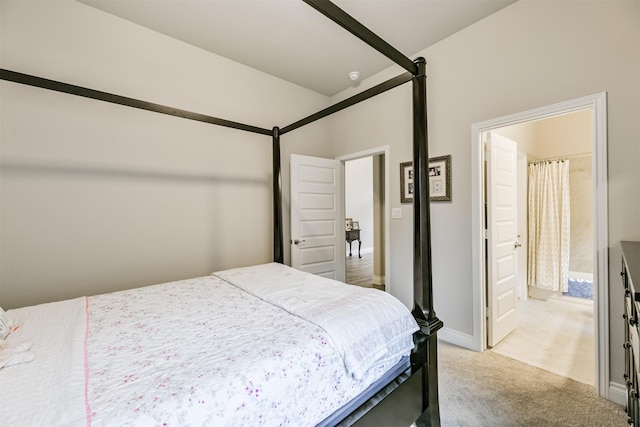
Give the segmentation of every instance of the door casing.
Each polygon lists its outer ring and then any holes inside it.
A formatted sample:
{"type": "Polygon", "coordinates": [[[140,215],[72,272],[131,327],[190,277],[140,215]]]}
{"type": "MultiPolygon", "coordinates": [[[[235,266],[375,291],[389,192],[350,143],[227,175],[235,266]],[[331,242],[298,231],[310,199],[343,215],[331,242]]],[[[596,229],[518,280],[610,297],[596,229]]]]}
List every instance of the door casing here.
{"type": "MultiPolygon", "coordinates": [[[[392,294],[391,270],[390,235],[390,219],[391,215],[390,200],[390,173],[389,169],[390,157],[390,147],[387,145],[378,147],[337,157],[335,159],[340,161],[342,165],[343,196],[345,194],[344,187],[344,165],[346,161],[353,160],[378,155],[384,155],[384,183],[385,199],[384,208],[385,260],[385,292],[392,294]]],[[[344,199],[343,206],[346,206],[344,199]]],[[[343,211],[343,217],[345,216],[343,211]]]]}
{"type": "Polygon", "coordinates": [[[482,134],[501,127],[552,117],[561,114],[588,109],[592,112],[592,143],[594,251],[595,270],[594,275],[594,309],[596,313],[594,317],[595,338],[596,390],[599,396],[609,399],[610,386],[609,381],[609,281],[608,258],[607,161],[607,130],[606,91],[596,94],[494,119],[472,124],[472,161],[472,241],[473,323],[472,350],[481,351],[486,350],[486,330],[485,303],[486,299],[485,280],[485,258],[483,213],[485,195],[483,169],[485,161],[482,134]]]}

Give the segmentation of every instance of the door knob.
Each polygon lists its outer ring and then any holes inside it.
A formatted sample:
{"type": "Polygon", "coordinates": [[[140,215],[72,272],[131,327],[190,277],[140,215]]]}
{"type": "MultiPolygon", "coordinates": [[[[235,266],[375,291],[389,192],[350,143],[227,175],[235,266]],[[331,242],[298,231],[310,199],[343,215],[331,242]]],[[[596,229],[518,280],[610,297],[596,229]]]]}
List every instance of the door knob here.
{"type": "Polygon", "coordinates": [[[515,243],[514,241],[514,248],[517,249],[517,248],[522,246],[521,243],[520,243],[516,241],[515,243]]]}
{"type": "Polygon", "coordinates": [[[292,242],[296,245],[297,245],[301,243],[305,242],[305,240],[300,240],[296,239],[292,242]]]}

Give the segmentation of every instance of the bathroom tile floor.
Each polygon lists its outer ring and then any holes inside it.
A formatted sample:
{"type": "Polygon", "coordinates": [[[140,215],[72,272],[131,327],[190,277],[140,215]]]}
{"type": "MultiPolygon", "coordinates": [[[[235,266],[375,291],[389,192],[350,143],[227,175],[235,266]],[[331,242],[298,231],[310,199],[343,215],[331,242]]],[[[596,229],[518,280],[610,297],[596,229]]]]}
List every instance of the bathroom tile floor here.
{"type": "Polygon", "coordinates": [[[546,301],[531,299],[518,301],[518,327],[495,347],[492,351],[571,379],[590,385],[595,385],[594,301],[568,297],[555,296],[546,301]]]}

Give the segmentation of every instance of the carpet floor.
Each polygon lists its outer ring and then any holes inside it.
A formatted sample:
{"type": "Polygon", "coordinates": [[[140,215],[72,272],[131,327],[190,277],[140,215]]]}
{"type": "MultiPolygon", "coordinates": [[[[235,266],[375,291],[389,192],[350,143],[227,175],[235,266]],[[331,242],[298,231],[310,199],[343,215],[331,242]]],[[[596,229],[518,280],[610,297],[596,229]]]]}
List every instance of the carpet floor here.
{"type": "MultiPolygon", "coordinates": [[[[438,346],[439,360],[439,391],[441,422],[442,427],[616,427],[627,426],[627,416],[622,406],[598,397],[593,387],[526,364],[490,351],[473,352],[441,341],[438,346]]],[[[396,392],[357,423],[357,427],[408,427],[417,416],[420,408],[419,391],[420,383],[418,374],[396,392]]]]}

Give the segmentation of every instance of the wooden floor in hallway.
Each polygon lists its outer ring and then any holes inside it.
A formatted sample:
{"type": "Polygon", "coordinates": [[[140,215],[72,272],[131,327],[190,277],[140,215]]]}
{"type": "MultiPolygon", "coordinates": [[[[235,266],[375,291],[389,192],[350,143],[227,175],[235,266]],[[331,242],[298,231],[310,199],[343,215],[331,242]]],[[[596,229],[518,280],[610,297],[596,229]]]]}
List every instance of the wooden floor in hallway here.
{"type": "Polygon", "coordinates": [[[358,258],[357,253],[350,257],[346,256],[346,278],[345,282],[349,284],[365,287],[374,288],[381,290],[385,290],[384,285],[377,285],[373,283],[373,252],[368,253],[362,253],[362,258],[358,258]]]}

